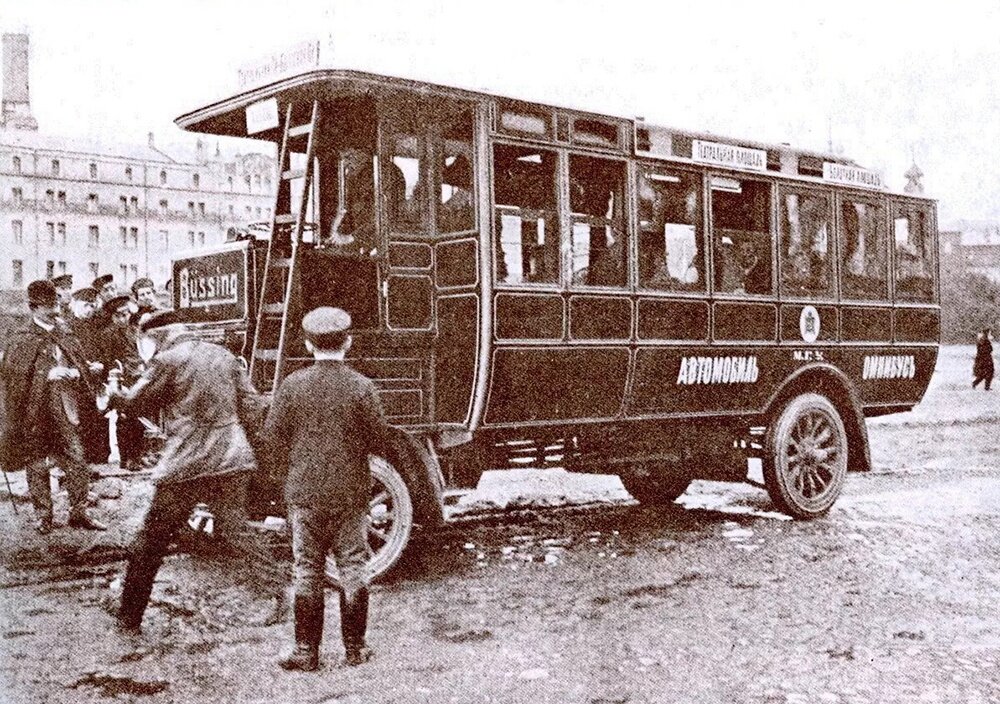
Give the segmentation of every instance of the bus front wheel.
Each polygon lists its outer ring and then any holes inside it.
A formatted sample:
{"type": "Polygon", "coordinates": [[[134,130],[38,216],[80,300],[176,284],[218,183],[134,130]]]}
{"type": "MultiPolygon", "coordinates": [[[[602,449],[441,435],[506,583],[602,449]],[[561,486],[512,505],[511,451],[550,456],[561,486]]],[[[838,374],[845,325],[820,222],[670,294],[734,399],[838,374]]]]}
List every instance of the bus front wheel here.
{"type": "Polygon", "coordinates": [[[796,518],[809,519],[820,517],[828,511],[841,493],[847,473],[848,444],[845,426],[835,405],[824,396],[814,393],[805,393],[791,399],[769,425],[766,437],[763,471],[766,487],[773,502],[779,510],[796,518]]]}
{"type": "MultiPolygon", "coordinates": [[[[365,538],[371,554],[366,567],[366,581],[373,581],[391,569],[401,557],[409,541],[414,519],[413,506],[408,487],[398,470],[382,458],[371,456],[369,462],[372,478],[372,486],[365,525],[365,538]]],[[[340,574],[332,555],[327,557],[325,573],[328,583],[335,588],[340,586],[340,574]]]]}
{"type": "Polygon", "coordinates": [[[626,471],[620,474],[620,478],[625,488],[641,505],[664,505],[672,503],[684,493],[691,481],[690,477],[675,471],[668,471],[650,462],[636,463],[626,471]]]}

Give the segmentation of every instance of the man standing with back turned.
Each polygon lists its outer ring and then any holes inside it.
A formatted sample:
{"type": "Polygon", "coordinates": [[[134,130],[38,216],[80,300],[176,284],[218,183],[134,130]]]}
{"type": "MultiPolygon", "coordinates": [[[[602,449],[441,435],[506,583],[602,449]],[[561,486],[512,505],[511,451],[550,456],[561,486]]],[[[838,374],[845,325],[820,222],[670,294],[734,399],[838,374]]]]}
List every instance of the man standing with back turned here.
{"type": "Polygon", "coordinates": [[[291,373],[278,388],[263,430],[265,461],[275,478],[283,479],[292,532],[295,633],[295,650],[278,664],[286,670],[317,670],[324,620],[325,557],[332,548],[342,582],[340,598],[341,632],[348,666],[365,663],[371,654],[365,643],[369,594],[365,572],[368,554],[365,532],[371,483],[368,454],[392,458],[392,430],[385,419],[372,381],[345,365],[344,358],[351,344],[349,314],[339,308],[320,307],[310,312],[301,320],[307,347],[316,360],[313,366],[291,373]]]}

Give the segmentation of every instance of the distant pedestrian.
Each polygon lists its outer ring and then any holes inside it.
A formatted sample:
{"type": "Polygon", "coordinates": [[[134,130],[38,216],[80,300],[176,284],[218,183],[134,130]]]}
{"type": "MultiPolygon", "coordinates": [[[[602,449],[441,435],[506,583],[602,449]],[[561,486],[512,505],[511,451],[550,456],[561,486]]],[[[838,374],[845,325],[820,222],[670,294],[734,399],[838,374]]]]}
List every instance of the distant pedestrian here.
{"type": "Polygon", "coordinates": [[[978,335],[976,349],[976,354],[973,369],[974,380],[971,387],[976,388],[981,381],[985,381],[985,390],[989,391],[994,375],[994,361],[992,355],[992,340],[991,328],[986,328],[978,335]]]}
{"type": "Polygon", "coordinates": [[[153,281],[149,278],[138,278],[132,285],[131,290],[134,298],[134,302],[139,312],[145,313],[146,312],[152,313],[160,308],[153,281]]]}
{"type": "Polygon", "coordinates": [[[29,307],[32,317],[27,325],[14,333],[4,355],[0,377],[4,381],[5,405],[9,415],[0,444],[0,463],[8,472],[24,468],[37,522],[37,530],[46,535],[53,529],[53,507],[50,486],[50,462],[57,464],[64,472],[70,504],[69,526],[94,530],[105,530],[106,526],[89,515],[87,505],[91,472],[87,464],[81,435],[94,411],[96,394],[93,384],[97,366],[88,364],[78,341],[69,328],[59,318],[56,288],[50,280],[30,282],[27,290],[29,307]]]}
{"type": "Polygon", "coordinates": [[[295,631],[295,649],[278,663],[283,669],[312,671],[318,669],[325,610],[325,560],[331,549],[341,578],[340,613],[346,665],[361,665],[372,655],[365,642],[369,597],[366,570],[369,551],[365,534],[371,483],[368,455],[392,458],[392,429],[386,421],[373,382],[345,364],[344,359],[351,343],[349,314],[340,309],[325,307],[311,311],[301,320],[307,348],[316,360],[313,366],[289,374],[277,390],[264,426],[262,460],[275,478],[282,480],[292,533],[295,631]]]}
{"type": "Polygon", "coordinates": [[[123,585],[117,623],[123,631],[138,632],[157,572],[172,540],[198,503],[208,503],[214,515],[214,537],[239,557],[237,577],[264,596],[276,598],[273,620],[285,613],[285,580],[276,568],[265,539],[248,524],[247,505],[248,486],[256,463],[240,420],[241,408],[255,406],[259,400],[240,361],[220,345],[199,340],[169,311],[159,312],[142,321],[142,333],[157,346],[155,355],[140,379],[131,388],[114,395],[112,403],[128,412],[146,415],[163,410],[167,439],[161,460],[153,471],[154,492],[141,529],[133,545],[123,585]]]}

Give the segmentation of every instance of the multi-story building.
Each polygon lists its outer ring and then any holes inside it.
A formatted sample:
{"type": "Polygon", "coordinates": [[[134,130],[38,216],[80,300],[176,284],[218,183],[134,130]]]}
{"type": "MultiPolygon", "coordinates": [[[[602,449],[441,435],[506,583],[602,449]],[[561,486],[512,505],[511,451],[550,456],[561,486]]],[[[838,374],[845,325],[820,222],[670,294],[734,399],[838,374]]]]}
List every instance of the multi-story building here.
{"type": "Polygon", "coordinates": [[[142,276],[150,276],[161,288],[169,276],[170,258],[178,251],[205,247],[224,242],[229,228],[270,219],[275,189],[275,159],[254,153],[224,158],[217,146],[212,155],[202,140],[185,155],[157,148],[151,132],[145,145],[90,144],[82,140],[57,137],[37,131],[27,98],[27,38],[23,35],[4,35],[4,97],[0,120],[0,289],[22,289],[32,280],[72,273],[78,286],[88,283],[99,274],[111,273],[123,289],[142,276]]]}

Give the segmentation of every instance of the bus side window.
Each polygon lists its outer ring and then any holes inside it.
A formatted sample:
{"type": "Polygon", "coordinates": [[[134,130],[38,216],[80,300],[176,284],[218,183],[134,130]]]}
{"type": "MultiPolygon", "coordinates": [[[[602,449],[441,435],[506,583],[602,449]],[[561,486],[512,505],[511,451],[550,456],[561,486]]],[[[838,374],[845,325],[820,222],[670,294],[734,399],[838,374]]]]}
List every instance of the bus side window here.
{"type": "Polygon", "coordinates": [[[473,149],[472,142],[473,132],[471,111],[464,111],[454,122],[447,126],[440,140],[438,150],[438,175],[440,187],[437,209],[437,230],[441,233],[449,233],[469,231],[475,229],[475,205],[472,160],[473,149]]]}
{"type": "Polygon", "coordinates": [[[918,301],[931,301],[933,297],[932,259],[933,239],[930,232],[926,208],[897,202],[893,207],[893,217],[896,270],[896,298],[918,301]]]}
{"type": "Polygon", "coordinates": [[[738,179],[730,177],[712,176],[710,193],[713,231],[714,281],[716,291],[764,295],[773,293],[771,215],[770,197],[771,185],[765,182],[738,179]]]}
{"type": "Polygon", "coordinates": [[[780,252],[782,293],[786,295],[814,297],[832,294],[833,286],[830,239],[831,217],[830,199],[823,195],[805,192],[786,192],[781,194],[781,229],[780,252]]]}
{"type": "Polygon", "coordinates": [[[570,204],[572,223],[572,284],[626,288],[628,251],[624,226],[623,194],[625,164],[621,162],[571,154],[569,162],[570,204]]]}
{"type": "Polygon", "coordinates": [[[559,283],[560,242],[556,193],[556,154],[549,150],[500,144],[495,144],[493,155],[496,241],[495,246],[496,278],[499,283],[559,283]]]}
{"type": "Polygon", "coordinates": [[[871,202],[843,199],[840,206],[841,252],[841,277],[843,294],[846,298],[866,300],[884,300],[888,295],[888,268],[882,206],[871,202]]]}
{"type": "Polygon", "coordinates": [[[417,130],[403,127],[390,133],[385,141],[387,152],[385,162],[383,191],[385,198],[389,232],[396,234],[427,234],[429,229],[426,208],[427,190],[424,172],[426,139],[417,130]]]}
{"type": "Polygon", "coordinates": [[[638,183],[639,239],[639,286],[646,289],[685,291],[699,291],[705,289],[703,241],[701,221],[701,197],[702,187],[700,174],[649,170],[640,173],[638,183]]]}

